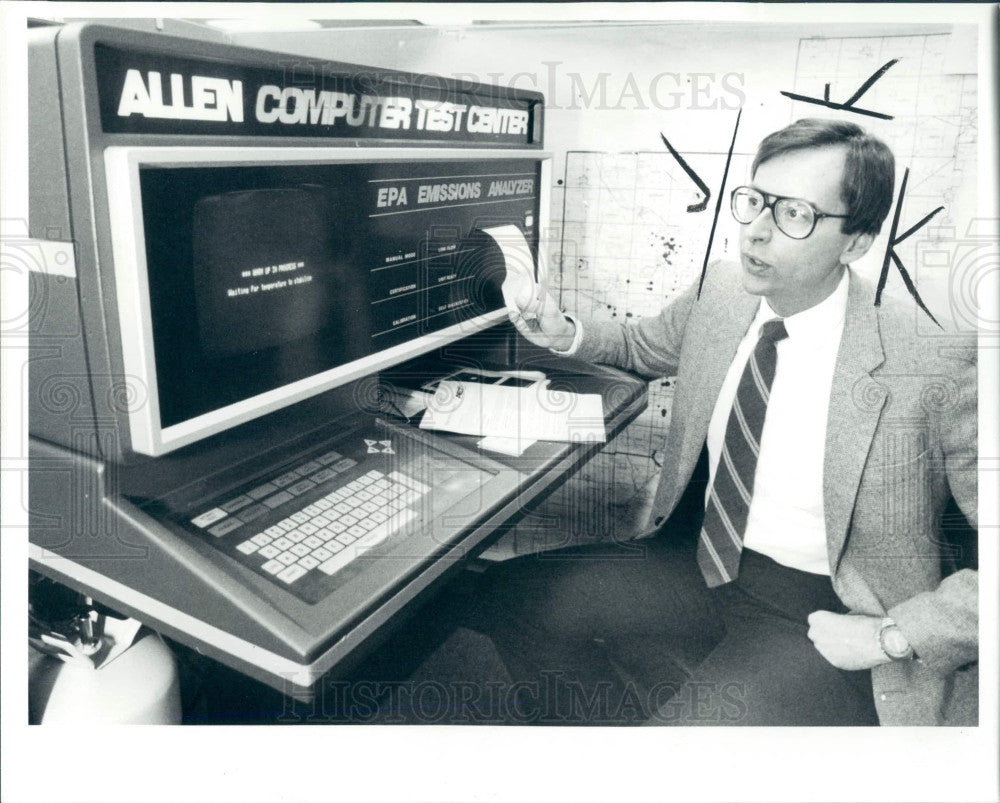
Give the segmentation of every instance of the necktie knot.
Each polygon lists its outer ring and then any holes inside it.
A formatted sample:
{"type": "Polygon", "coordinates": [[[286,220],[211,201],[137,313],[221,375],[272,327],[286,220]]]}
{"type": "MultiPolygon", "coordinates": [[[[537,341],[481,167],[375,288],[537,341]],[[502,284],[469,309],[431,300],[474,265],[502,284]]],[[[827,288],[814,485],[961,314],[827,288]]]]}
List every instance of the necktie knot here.
{"type": "Polygon", "coordinates": [[[773,319],[764,323],[761,328],[760,335],[760,340],[767,340],[775,343],[788,337],[788,334],[783,319],[773,319]]]}

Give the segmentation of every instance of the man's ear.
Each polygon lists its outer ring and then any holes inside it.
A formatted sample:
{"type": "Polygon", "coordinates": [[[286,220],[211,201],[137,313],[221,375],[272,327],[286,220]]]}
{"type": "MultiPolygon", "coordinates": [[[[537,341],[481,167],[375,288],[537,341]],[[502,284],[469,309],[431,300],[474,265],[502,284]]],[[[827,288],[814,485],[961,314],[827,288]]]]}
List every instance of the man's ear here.
{"type": "Polygon", "coordinates": [[[840,255],[839,260],[843,265],[848,265],[864,256],[871,247],[875,239],[875,235],[867,233],[859,233],[852,236],[840,255]]]}

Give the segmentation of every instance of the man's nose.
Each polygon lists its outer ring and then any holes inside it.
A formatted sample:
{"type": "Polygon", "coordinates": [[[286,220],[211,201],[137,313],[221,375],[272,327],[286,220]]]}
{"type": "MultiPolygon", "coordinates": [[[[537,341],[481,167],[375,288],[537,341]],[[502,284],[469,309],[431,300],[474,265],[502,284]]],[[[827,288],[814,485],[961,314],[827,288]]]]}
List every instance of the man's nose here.
{"type": "Polygon", "coordinates": [[[771,208],[764,208],[758,216],[747,225],[747,234],[748,238],[754,241],[768,241],[771,237],[775,226],[771,208]]]}

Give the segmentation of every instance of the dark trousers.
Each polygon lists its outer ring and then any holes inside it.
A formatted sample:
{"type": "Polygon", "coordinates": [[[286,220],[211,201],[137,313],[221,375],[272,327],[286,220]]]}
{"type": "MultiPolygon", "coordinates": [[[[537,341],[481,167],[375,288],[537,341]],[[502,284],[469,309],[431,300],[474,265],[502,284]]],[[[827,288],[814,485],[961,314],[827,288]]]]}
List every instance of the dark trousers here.
{"type": "Polygon", "coordinates": [[[714,589],[707,588],[696,563],[694,542],[676,542],[662,534],[654,538],[622,544],[598,544],[522,557],[491,567],[462,601],[451,606],[465,626],[489,637],[524,699],[514,705],[520,721],[591,724],[736,725],[877,725],[869,671],[847,672],[831,666],[807,638],[807,615],[816,609],[846,613],[827,577],[789,569],[756,552],[745,551],[737,581],[714,589]]]}

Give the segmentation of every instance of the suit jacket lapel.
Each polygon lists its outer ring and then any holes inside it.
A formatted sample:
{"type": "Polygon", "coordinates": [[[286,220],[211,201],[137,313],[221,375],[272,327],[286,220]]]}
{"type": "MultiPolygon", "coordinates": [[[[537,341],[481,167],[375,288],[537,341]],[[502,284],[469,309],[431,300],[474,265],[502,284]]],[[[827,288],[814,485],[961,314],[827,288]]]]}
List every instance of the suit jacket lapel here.
{"type": "Polygon", "coordinates": [[[873,305],[869,286],[851,272],[845,322],[834,373],[827,425],[824,466],[824,505],[828,552],[831,571],[835,572],[844,546],[854,504],[865,464],[886,397],[886,391],[869,374],[884,361],[876,309],[873,305]]]}
{"type": "Polygon", "coordinates": [[[722,386],[739,344],[745,335],[760,305],[760,297],[747,294],[741,289],[728,300],[722,315],[716,307],[700,319],[701,332],[697,333],[694,342],[706,344],[701,353],[701,362],[697,390],[692,396],[692,408],[684,413],[685,436],[682,445],[679,465],[689,471],[693,470],[706,439],[709,423],[722,386]]]}

